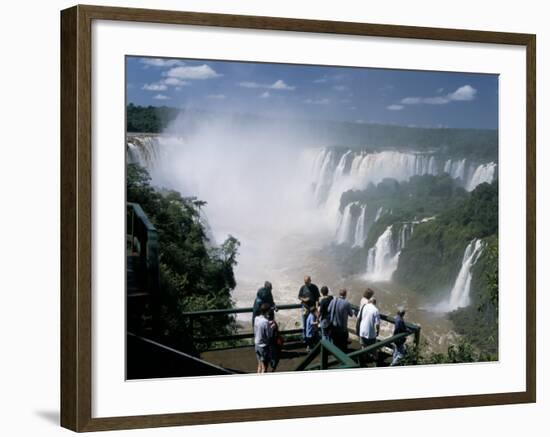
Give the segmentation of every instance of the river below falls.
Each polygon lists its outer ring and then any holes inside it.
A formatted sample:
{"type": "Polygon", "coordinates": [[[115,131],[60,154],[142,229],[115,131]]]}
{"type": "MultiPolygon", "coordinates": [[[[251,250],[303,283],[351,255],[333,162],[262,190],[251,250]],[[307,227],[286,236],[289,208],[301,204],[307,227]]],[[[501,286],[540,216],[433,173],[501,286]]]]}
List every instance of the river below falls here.
{"type": "MultiPolygon", "coordinates": [[[[421,334],[423,341],[427,340],[426,350],[430,352],[446,352],[449,345],[455,344],[460,336],[454,331],[452,323],[445,313],[425,310],[426,300],[413,291],[392,282],[372,282],[365,279],[364,275],[344,276],[331,254],[326,248],[327,241],[321,241],[311,238],[287,236],[276,241],[241,240],[242,244],[238,259],[239,263],[235,270],[237,286],[233,293],[233,298],[237,307],[252,307],[257,290],[265,280],[272,282],[274,299],[277,304],[293,304],[298,303],[297,295],[305,274],[310,275],[317,286],[327,285],[335,297],[340,288],[346,288],[348,292],[348,299],[357,306],[367,285],[374,290],[378,306],[382,314],[394,315],[399,305],[407,308],[406,321],[422,326],[421,334]]],[[[281,310],[275,316],[282,329],[301,328],[300,310],[281,310]]],[[[237,318],[245,330],[251,329],[249,314],[243,314],[237,318]]],[[[382,321],[381,336],[386,337],[392,334],[393,325],[382,321]]],[[[351,318],[349,328],[355,327],[355,318],[351,318]]]]}

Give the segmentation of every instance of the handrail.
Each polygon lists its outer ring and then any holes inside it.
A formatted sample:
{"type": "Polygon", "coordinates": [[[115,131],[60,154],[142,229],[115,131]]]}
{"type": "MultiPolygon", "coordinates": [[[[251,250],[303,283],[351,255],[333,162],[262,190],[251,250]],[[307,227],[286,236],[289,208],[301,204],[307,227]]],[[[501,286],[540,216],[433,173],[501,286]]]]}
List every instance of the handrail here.
{"type": "Polygon", "coordinates": [[[318,342],[313,348],[303,361],[296,367],[295,371],[300,371],[305,370],[308,365],[320,354],[321,349],[323,340],[320,341],[322,342],[318,342]]]}
{"type": "MultiPolygon", "coordinates": [[[[380,318],[385,321],[389,323],[395,324],[395,317],[388,315],[384,314],[380,314],[380,318]]],[[[405,326],[409,329],[414,331],[420,329],[420,326],[409,322],[405,322],[405,326]]],[[[357,315],[360,309],[358,305],[352,304],[352,307],[355,311],[357,315]]]]}
{"type": "Polygon", "coordinates": [[[315,346],[304,360],[296,367],[295,371],[310,370],[308,367],[310,363],[314,361],[320,354],[321,358],[321,364],[316,366],[322,370],[328,369],[329,365],[328,355],[334,356],[337,359],[330,362],[333,363],[340,363],[340,368],[356,368],[360,365],[356,362],[331,342],[325,339],[321,339],[315,346]]]}
{"type": "MultiPolygon", "coordinates": [[[[404,338],[410,335],[414,334],[414,332],[404,332],[387,338],[377,342],[372,345],[350,353],[345,355],[355,363],[356,363],[355,358],[359,362],[362,357],[371,353],[376,350],[389,345],[400,339],[404,338]]],[[[336,364],[338,364],[338,361],[332,360],[326,363],[327,368],[336,364]]],[[[318,365],[307,368],[307,364],[305,370],[317,370],[321,367],[318,365]]]]}
{"type": "MultiPolygon", "coordinates": [[[[420,339],[421,326],[411,323],[406,322],[405,325],[409,332],[399,334],[382,340],[368,347],[347,355],[329,341],[324,341],[325,347],[321,346],[323,341],[319,342],[308,355],[302,363],[298,366],[296,370],[310,370],[321,366],[314,366],[310,369],[306,369],[309,364],[315,359],[317,355],[321,354],[323,363],[327,368],[337,363],[335,360],[328,361],[328,353],[336,357],[340,356],[339,362],[344,362],[341,367],[355,367],[360,365],[353,360],[376,350],[390,344],[399,339],[410,335],[414,335],[414,342],[417,347],[417,352],[420,339]],[[353,365],[348,361],[348,358],[353,361],[353,365]]],[[[205,316],[218,316],[234,314],[253,313],[254,307],[247,307],[245,308],[239,308],[219,309],[185,312],[181,314],[189,320],[189,330],[193,332],[193,319],[205,316]]],[[[199,343],[206,343],[211,342],[250,339],[255,335],[252,332],[225,336],[202,338],[193,339],[199,343]]],[[[299,309],[303,306],[300,304],[285,304],[276,306],[278,310],[288,310],[299,309]]],[[[395,324],[395,318],[385,314],[380,314],[380,319],[390,323],[395,324]]],[[[288,335],[300,333],[301,329],[279,331],[283,335],[288,335]]],[[[359,310],[359,306],[352,304],[352,307],[357,314],[359,310]]]]}
{"type": "Polygon", "coordinates": [[[403,332],[393,336],[392,336],[380,341],[378,341],[372,345],[366,347],[362,349],[350,353],[347,355],[351,358],[361,357],[375,350],[386,346],[400,339],[405,338],[414,333],[410,332],[403,332]]]}
{"type": "MultiPolygon", "coordinates": [[[[327,340],[323,339],[321,341],[322,347],[335,356],[337,360],[341,362],[341,367],[351,368],[354,367],[358,367],[358,363],[357,363],[351,358],[349,354],[346,354],[331,342],[327,340]]],[[[322,362],[321,364],[322,368],[327,368],[328,360],[327,358],[326,362],[322,357],[322,362]],[[323,364],[324,360],[325,361],[324,365],[323,364]]]]}
{"type": "MultiPolygon", "coordinates": [[[[255,337],[253,332],[248,333],[238,334],[226,336],[217,336],[213,337],[199,338],[195,339],[196,342],[208,342],[229,341],[234,340],[249,339],[255,337]]],[[[279,333],[283,335],[289,335],[302,333],[302,329],[291,329],[289,330],[280,330],[279,333]]]]}
{"type": "MultiPolygon", "coordinates": [[[[193,317],[213,315],[223,315],[243,313],[252,313],[254,309],[253,307],[247,307],[245,308],[216,309],[210,310],[205,310],[189,312],[183,312],[182,315],[188,317],[193,317]]],[[[302,304],[285,304],[283,305],[276,305],[276,309],[281,310],[298,309],[302,307],[302,304]]]]}
{"type": "Polygon", "coordinates": [[[226,374],[235,374],[236,372],[219,366],[183,352],[179,350],[173,348],[162,344],[150,339],[134,334],[130,332],[126,332],[128,336],[133,337],[145,343],[147,343],[163,350],[174,354],[184,359],[192,361],[202,366],[210,368],[215,370],[218,372],[226,374]]]}

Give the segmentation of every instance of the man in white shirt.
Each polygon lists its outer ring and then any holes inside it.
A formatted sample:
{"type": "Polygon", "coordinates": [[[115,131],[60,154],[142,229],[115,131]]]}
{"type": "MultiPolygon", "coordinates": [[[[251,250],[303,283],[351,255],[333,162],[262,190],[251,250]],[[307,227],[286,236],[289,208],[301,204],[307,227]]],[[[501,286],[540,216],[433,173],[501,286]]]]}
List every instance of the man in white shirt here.
{"type": "Polygon", "coordinates": [[[372,297],[367,304],[362,307],[360,316],[361,320],[359,329],[359,333],[362,349],[376,343],[376,339],[379,334],[380,326],[380,314],[375,301],[372,297]]]}

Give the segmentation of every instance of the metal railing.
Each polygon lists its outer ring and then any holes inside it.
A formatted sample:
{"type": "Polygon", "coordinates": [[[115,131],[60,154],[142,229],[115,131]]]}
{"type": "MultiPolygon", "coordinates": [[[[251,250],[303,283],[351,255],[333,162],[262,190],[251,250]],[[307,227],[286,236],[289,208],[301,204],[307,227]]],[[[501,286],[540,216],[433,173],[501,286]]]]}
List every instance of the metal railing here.
{"type": "MultiPolygon", "coordinates": [[[[409,332],[402,333],[382,339],[367,347],[348,353],[343,351],[329,341],[321,339],[295,370],[322,370],[332,368],[349,368],[360,367],[366,358],[374,352],[382,348],[387,347],[396,341],[410,336],[414,336],[415,353],[417,354],[420,340],[421,326],[406,321],[405,325],[409,332]],[[312,364],[319,355],[321,359],[320,364],[312,364]]],[[[187,325],[190,335],[195,343],[207,343],[253,339],[254,333],[250,332],[221,336],[213,336],[198,338],[193,338],[194,325],[196,320],[201,317],[220,316],[249,313],[252,315],[253,307],[244,308],[222,309],[187,312],[181,314],[188,319],[187,325]]],[[[302,304],[277,305],[278,311],[301,309],[302,304]]],[[[302,333],[302,329],[280,330],[282,337],[287,337],[302,333]]],[[[395,318],[385,314],[380,314],[381,320],[391,324],[395,324],[395,318]]],[[[358,306],[351,305],[356,314],[360,311],[358,306]]],[[[355,330],[347,329],[351,335],[357,337],[355,330]]],[[[214,347],[207,350],[218,350],[214,347]]]]}
{"type": "MultiPolygon", "coordinates": [[[[194,338],[193,333],[195,330],[195,324],[196,320],[202,317],[219,316],[223,316],[248,313],[252,316],[253,311],[253,307],[248,307],[244,308],[220,309],[198,311],[181,313],[187,320],[186,326],[191,338],[193,338],[194,343],[203,343],[224,342],[240,340],[253,339],[254,337],[254,332],[248,332],[230,335],[201,337],[194,338]]],[[[284,305],[277,305],[277,310],[280,311],[300,309],[302,308],[302,304],[286,304],[284,305]]],[[[301,333],[303,329],[288,329],[278,331],[283,337],[287,337],[301,333]]],[[[207,349],[211,351],[216,349],[207,349]]]]}
{"type": "MultiPolygon", "coordinates": [[[[415,352],[414,363],[418,360],[419,345],[420,339],[421,327],[415,324],[406,322],[405,325],[408,331],[393,335],[384,339],[375,341],[376,343],[352,352],[346,353],[333,345],[329,341],[323,340],[318,344],[319,348],[314,348],[299,366],[295,369],[296,371],[307,370],[324,370],[332,368],[352,368],[361,367],[373,353],[385,347],[389,347],[395,342],[410,336],[414,337],[415,352]],[[312,362],[316,359],[318,355],[321,355],[321,363],[312,365],[312,362]],[[333,352],[334,348],[340,351],[341,356],[333,352]],[[333,355],[335,359],[329,360],[328,355],[329,353],[333,355]],[[343,359],[342,354],[347,358],[343,359]],[[328,346],[329,343],[332,347],[328,346]]],[[[395,324],[395,318],[381,313],[380,319],[389,323],[395,324]]],[[[357,315],[359,310],[359,306],[351,305],[357,315]]],[[[357,334],[348,329],[351,334],[357,337],[357,334]]]]}

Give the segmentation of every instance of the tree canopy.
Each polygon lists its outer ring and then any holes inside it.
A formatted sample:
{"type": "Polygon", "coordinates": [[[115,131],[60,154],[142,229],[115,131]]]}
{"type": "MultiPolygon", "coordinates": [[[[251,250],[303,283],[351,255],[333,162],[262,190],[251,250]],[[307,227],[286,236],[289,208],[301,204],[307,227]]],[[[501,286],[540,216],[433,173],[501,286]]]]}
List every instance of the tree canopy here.
{"type": "MultiPolygon", "coordinates": [[[[129,164],[127,168],[127,200],[139,204],[157,229],[159,237],[160,293],[161,330],[164,341],[187,350],[192,349],[192,338],[182,312],[212,309],[224,309],[232,307],[231,291],[236,285],[233,269],[237,262],[239,241],[230,235],[218,248],[206,237],[204,220],[199,209],[205,202],[183,198],[179,192],[171,190],[160,191],[151,186],[149,175],[145,169],[136,164],[129,164]]],[[[235,329],[233,317],[222,317],[202,318],[195,323],[193,337],[203,337],[228,334],[235,329]]]]}

